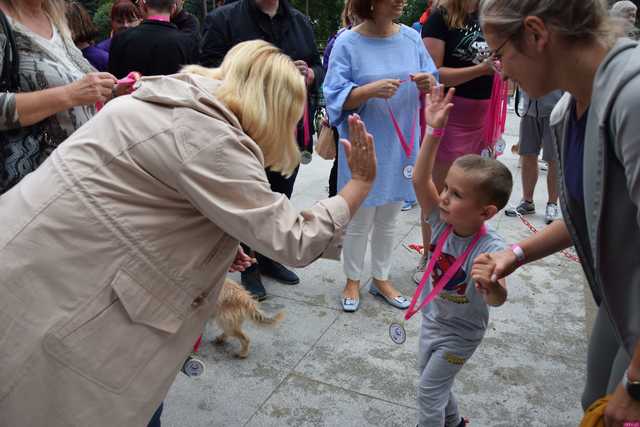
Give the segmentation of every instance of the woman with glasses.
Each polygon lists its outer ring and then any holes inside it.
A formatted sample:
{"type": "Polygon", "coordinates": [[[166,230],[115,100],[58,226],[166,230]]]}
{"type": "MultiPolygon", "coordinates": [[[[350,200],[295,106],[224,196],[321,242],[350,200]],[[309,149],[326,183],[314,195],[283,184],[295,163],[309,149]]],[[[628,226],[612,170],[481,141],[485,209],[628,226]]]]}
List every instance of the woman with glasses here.
{"type": "Polygon", "coordinates": [[[605,414],[607,426],[622,426],[624,421],[640,421],[640,266],[638,260],[640,242],[640,121],[640,44],[628,39],[616,39],[604,0],[484,0],[480,10],[483,30],[489,45],[496,48],[495,56],[501,60],[503,78],[513,79],[531,96],[538,97],[557,89],[567,91],[555,108],[550,119],[560,171],[560,203],[564,217],[506,251],[478,256],[476,265],[488,264],[492,272],[484,279],[495,280],[508,275],[521,265],[543,258],[569,246],[575,245],[594,298],[600,306],[587,355],[587,385],[583,399],[584,407],[606,393],[613,393],[605,414]]]}

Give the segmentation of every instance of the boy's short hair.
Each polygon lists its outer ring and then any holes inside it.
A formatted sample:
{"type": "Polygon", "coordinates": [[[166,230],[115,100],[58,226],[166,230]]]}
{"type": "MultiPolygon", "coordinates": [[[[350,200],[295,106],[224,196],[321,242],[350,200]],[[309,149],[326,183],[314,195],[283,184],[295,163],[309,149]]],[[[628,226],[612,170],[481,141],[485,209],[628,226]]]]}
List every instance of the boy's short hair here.
{"type": "Polygon", "coordinates": [[[475,177],[475,184],[480,196],[483,201],[495,205],[500,210],[504,208],[507,204],[511,194],[513,183],[512,175],[508,168],[502,163],[496,160],[487,158],[474,154],[469,154],[460,157],[454,161],[454,165],[471,174],[475,177]]]}

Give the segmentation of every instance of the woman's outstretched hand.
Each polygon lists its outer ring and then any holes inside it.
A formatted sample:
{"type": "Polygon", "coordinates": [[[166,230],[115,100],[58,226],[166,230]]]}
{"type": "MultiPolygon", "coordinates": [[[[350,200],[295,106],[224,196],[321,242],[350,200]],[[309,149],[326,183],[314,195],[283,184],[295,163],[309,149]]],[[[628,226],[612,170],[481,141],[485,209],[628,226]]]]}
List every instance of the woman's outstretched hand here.
{"type": "Polygon", "coordinates": [[[361,181],[371,185],[375,179],[377,163],[375,149],[372,135],[367,132],[365,124],[357,114],[353,114],[348,118],[349,132],[349,140],[342,139],[341,142],[343,144],[349,167],[351,171],[352,179],[356,181],[361,181]]]}

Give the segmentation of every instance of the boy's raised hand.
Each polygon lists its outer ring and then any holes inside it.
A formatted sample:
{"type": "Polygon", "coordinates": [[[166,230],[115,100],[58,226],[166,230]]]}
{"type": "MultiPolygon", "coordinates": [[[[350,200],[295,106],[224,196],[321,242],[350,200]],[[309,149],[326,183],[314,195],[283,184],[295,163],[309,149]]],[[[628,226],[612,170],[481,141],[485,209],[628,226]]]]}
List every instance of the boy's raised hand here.
{"type": "Polygon", "coordinates": [[[433,128],[442,128],[446,126],[450,111],[453,106],[452,100],[455,92],[455,88],[450,88],[445,95],[444,92],[444,84],[431,87],[431,92],[427,96],[427,105],[425,109],[426,123],[433,128]]]}

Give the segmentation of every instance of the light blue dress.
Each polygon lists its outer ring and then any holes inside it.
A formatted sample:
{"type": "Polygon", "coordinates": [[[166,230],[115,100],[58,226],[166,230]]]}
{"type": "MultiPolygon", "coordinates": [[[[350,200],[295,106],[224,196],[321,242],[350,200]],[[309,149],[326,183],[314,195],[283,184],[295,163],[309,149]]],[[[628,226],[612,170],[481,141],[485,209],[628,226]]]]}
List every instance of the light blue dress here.
{"type": "MultiPolygon", "coordinates": [[[[352,113],[358,113],[374,138],[378,161],[376,182],[362,206],[374,207],[414,198],[411,179],[407,179],[403,173],[406,166],[414,164],[420,142],[419,113],[419,92],[415,84],[409,80],[410,74],[421,72],[433,73],[437,78],[437,70],[418,33],[409,27],[401,25],[400,31],[391,36],[383,38],[365,36],[352,30],[346,30],[337,38],[331,54],[323,89],[330,123],[338,129],[340,138],[348,138],[348,116],[352,113]],[[402,84],[394,96],[387,101],[379,98],[370,99],[356,110],[343,110],[343,106],[352,89],[380,79],[391,79],[408,80],[402,84]],[[411,140],[412,126],[415,122],[413,148],[410,158],[406,156],[392,122],[388,106],[392,109],[407,143],[411,140]]],[[[340,144],[338,164],[338,190],[345,186],[351,177],[344,150],[340,144]]]]}

